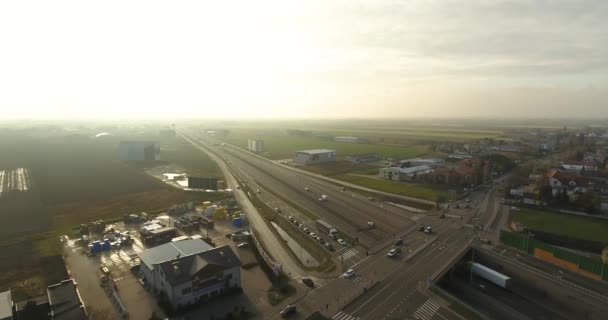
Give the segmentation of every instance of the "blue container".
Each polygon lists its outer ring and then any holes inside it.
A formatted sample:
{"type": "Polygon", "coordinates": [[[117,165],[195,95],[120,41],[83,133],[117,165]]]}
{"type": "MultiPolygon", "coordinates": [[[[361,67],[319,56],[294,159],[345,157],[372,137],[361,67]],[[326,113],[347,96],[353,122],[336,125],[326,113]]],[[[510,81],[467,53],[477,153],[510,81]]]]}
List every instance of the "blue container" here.
{"type": "Polygon", "coordinates": [[[241,217],[233,219],[233,225],[237,227],[241,227],[243,225],[243,221],[241,217]]]}

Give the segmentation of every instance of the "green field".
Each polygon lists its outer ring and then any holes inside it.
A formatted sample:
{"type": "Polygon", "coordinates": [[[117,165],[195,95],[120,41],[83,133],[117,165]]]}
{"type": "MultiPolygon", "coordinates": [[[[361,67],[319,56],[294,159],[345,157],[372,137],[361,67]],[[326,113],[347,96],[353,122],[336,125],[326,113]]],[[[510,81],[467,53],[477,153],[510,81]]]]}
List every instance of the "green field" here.
{"type": "Polygon", "coordinates": [[[596,241],[604,243],[608,243],[608,220],[585,217],[524,208],[520,211],[511,211],[512,219],[523,224],[528,228],[574,238],[596,241]]]}
{"type": "Polygon", "coordinates": [[[412,185],[388,180],[383,180],[350,175],[341,175],[333,177],[340,180],[376,190],[423,199],[432,201],[436,201],[439,196],[447,197],[447,191],[429,186],[412,185]]]}
{"type": "Polygon", "coordinates": [[[187,141],[180,137],[176,137],[173,141],[161,141],[161,160],[177,164],[185,169],[185,173],[189,175],[201,177],[222,177],[223,175],[218,165],[214,162],[203,152],[195,148],[187,141]]]}
{"type": "Polygon", "coordinates": [[[360,144],[340,143],[318,137],[286,136],[279,132],[260,132],[256,133],[238,132],[231,131],[230,134],[223,140],[228,143],[245,148],[247,147],[247,140],[254,137],[264,140],[264,145],[265,151],[263,156],[272,159],[281,159],[292,158],[295,151],[300,150],[324,148],[329,149],[335,149],[339,160],[348,155],[370,153],[378,153],[387,158],[408,158],[420,156],[430,152],[427,146],[396,146],[377,144],[360,144]]]}

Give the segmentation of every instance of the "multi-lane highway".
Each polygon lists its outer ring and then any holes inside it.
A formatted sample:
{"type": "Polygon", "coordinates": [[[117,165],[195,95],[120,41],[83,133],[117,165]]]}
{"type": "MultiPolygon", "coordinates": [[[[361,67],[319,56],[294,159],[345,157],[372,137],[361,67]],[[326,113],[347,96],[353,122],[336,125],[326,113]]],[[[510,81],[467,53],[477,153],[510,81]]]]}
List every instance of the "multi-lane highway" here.
{"type": "MultiPolygon", "coordinates": [[[[385,202],[373,201],[353,191],[299,170],[291,169],[234,147],[221,146],[221,142],[190,134],[180,133],[187,140],[213,156],[229,176],[227,180],[230,186],[247,185],[264,193],[265,202],[286,208],[285,214],[295,214],[294,207],[301,211],[297,217],[310,224],[317,217],[327,221],[349,237],[356,244],[339,250],[334,254],[340,271],[349,268],[355,269],[356,276],[349,279],[336,278],[325,281],[323,286],[313,291],[297,303],[303,316],[318,310],[339,320],[366,319],[402,319],[410,316],[420,320],[455,318],[452,312],[441,305],[441,301],[428,297],[428,285],[433,278],[467,248],[477,234],[470,221],[474,214],[482,223],[486,223],[485,210],[475,211],[471,209],[446,210],[447,217],[442,219],[439,215],[420,215],[385,202]],[[399,256],[391,258],[386,256],[386,251],[397,238],[403,238],[405,243],[399,256]],[[419,225],[433,225],[434,234],[427,234],[417,231],[419,225]],[[327,201],[319,201],[321,195],[327,195],[327,201]]],[[[479,191],[471,196],[473,202],[487,206],[493,199],[484,199],[485,191],[479,191]]],[[[285,255],[283,260],[288,260],[289,255],[273,247],[268,249],[275,255],[285,255]]],[[[289,270],[298,274],[306,272],[296,266],[290,266],[289,270]]],[[[258,221],[255,226],[262,225],[264,221],[258,221]]]]}

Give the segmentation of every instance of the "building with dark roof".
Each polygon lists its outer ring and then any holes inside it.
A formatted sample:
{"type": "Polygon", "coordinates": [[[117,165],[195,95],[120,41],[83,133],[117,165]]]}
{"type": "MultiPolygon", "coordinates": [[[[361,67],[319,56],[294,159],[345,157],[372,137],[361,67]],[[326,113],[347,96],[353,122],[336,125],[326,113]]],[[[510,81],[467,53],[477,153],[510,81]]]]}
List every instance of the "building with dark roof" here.
{"type": "Polygon", "coordinates": [[[173,308],[178,309],[196,303],[201,300],[224,293],[227,289],[240,287],[240,260],[229,246],[214,248],[210,246],[201,239],[193,239],[169,243],[146,250],[138,254],[141,260],[140,271],[145,280],[155,293],[163,294],[173,308]]]}
{"type": "Polygon", "coordinates": [[[50,307],[50,318],[60,320],[80,320],[89,319],[75,282],[73,279],[68,279],[59,283],[52,285],[47,288],[47,294],[50,307]]]}

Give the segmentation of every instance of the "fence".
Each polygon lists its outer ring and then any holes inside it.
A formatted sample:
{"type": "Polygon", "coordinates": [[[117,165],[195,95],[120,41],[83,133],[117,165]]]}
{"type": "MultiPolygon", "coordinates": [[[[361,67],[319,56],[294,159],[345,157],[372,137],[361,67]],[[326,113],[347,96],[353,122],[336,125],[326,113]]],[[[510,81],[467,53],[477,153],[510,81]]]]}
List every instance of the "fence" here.
{"type": "Polygon", "coordinates": [[[608,272],[605,270],[608,266],[598,258],[588,257],[545,243],[533,238],[528,234],[519,233],[502,230],[500,234],[500,239],[501,243],[532,255],[538,258],[571,270],[591,277],[608,281],[608,272]]]}

